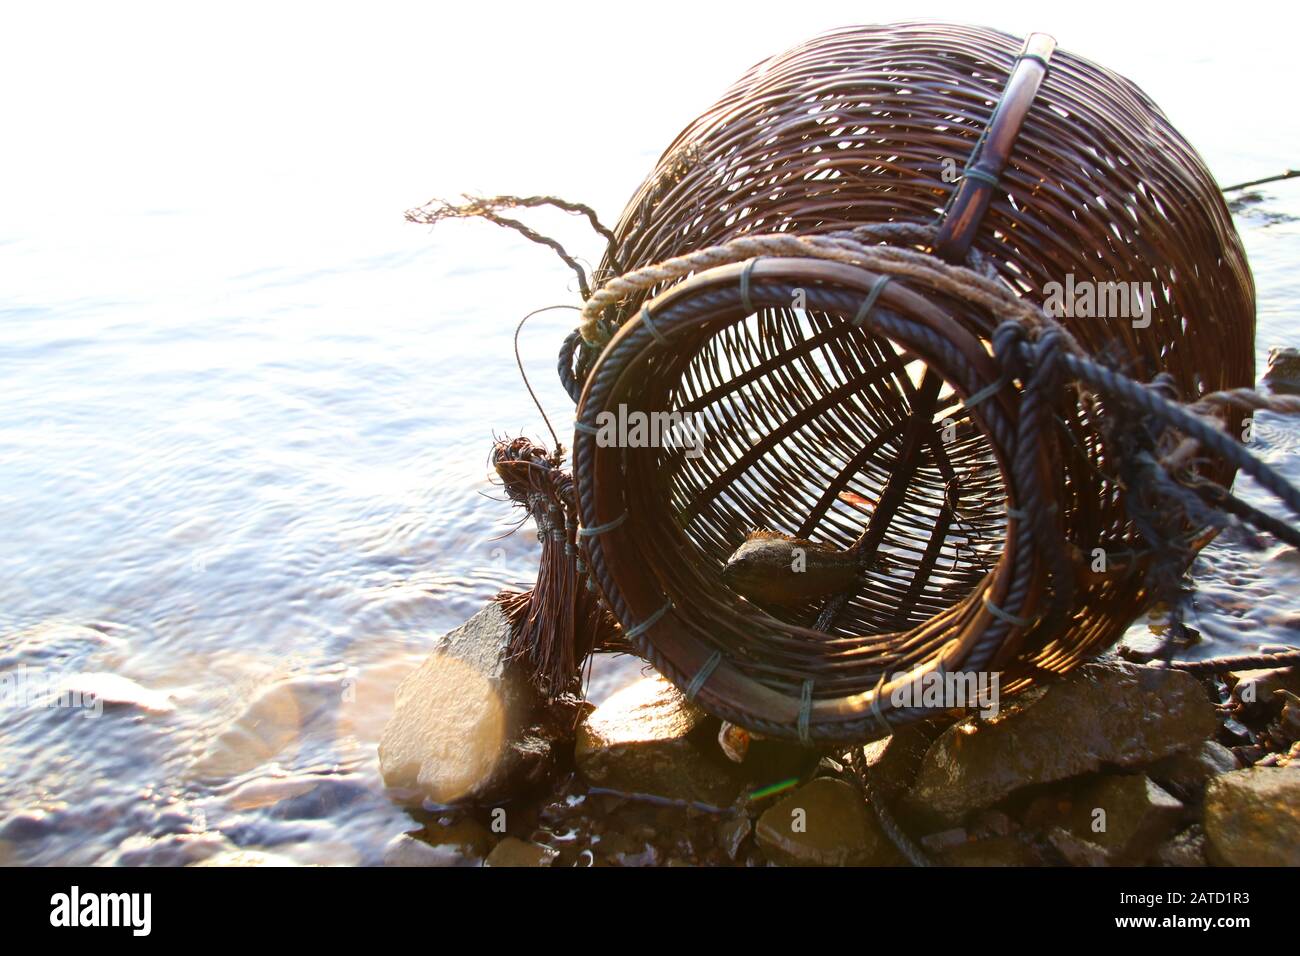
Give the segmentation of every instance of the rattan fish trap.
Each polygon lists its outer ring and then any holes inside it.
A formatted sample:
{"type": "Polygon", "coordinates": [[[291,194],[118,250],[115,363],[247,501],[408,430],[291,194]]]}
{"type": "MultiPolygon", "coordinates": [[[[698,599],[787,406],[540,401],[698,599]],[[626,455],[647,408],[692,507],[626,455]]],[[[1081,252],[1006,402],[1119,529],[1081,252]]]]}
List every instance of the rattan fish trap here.
{"type": "MultiPolygon", "coordinates": [[[[866,740],[933,712],[898,694],[927,672],[999,672],[1004,693],[1067,670],[1112,644],[1152,600],[1154,499],[1146,502],[1141,404],[1122,404],[1062,374],[1053,350],[1092,356],[1098,363],[1183,401],[1253,383],[1254,287],[1222,196],[1200,158],[1137,86],[1081,57],[989,29],[912,23],[841,29],[758,64],[675,140],[621,215],[582,332],[562,354],[561,375],[579,403],[573,458],[585,567],[627,636],[658,669],[707,709],[752,730],[809,744],[866,740]],[[778,609],[733,593],[721,579],[725,561],[755,528],[822,543],[862,557],[858,584],[835,596],[778,609]],[[694,442],[600,441],[611,415],[629,421],[639,414],[692,423],[694,442]],[[1075,289],[1145,291],[1147,310],[1140,314],[1069,297],[1075,289]],[[1032,344],[1041,364],[1016,363],[1032,344]]],[[[1184,464],[1198,479],[1230,484],[1233,464],[1208,455],[1184,464]]],[[[1179,526],[1183,565],[1213,531],[1187,519],[1179,526]]]]}

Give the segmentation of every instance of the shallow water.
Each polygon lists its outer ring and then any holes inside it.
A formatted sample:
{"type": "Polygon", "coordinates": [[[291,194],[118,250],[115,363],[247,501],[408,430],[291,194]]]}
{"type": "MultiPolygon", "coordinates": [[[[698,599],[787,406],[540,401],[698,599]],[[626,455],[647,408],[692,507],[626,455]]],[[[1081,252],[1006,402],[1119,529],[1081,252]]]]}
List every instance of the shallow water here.
{"type": "MultiPolygon", "coordinates": [[[[97,89],[93,23],[82,23],[66,56],[85,55],[79,87],[34,70],[23,77],[47,89],[47,106],[9,117],[33,147],[3,176],[7,215],[0,223],[0,381],[0,672],[37,683],[47,674],[108,702],[95,720],[75,708],[9,707],[0,712],[0,861],[42,863],[186,862],[218,848],[258,848],[303,863],[371,863],[413,820],[381,792],[375,748],[396,684],[438,632],[465,619],[500,587],[531,582],[537,542],[495,498],[485,464],[492,432],[546,434],[518,380],[509,346],[515,320],[530,308],[577,299],[549,255],[486,226],[451,224],[434,232],[400,222],[401,211],[440,190],[547,190],[598,203],[609,221],[670,136],[744,66],[796,39],[760,26],[647,102],[643,119],[600,150],[568,150],[572,109],[563,100],[572,64],[520,91],[523,134],[540,138],[536,156],[475,161],[443,131],[406,132],[413,116],[465,115],[447,91],[452,75],[387,64],[382,41],[410,25],[386,22],[362,31],[366,69],[335,77],[328,42],[302,55],[301,76],[277,73],[274,43],[226,37],[253,71],[234,80],[233,112],[192,74],[219,58],[200,47],[196,66],[182,52],[122,51],[97,89]],[[180,100],[199,117],[154,107],[146,95],[180,100]]],[[[1295,131],[1276,123],[1261,51],[1218,48],[1208,24],[1196,44],[1140,55],[1142,38],[1086,34],[1086,50],[1062,27],[1036,22],[1147,87],[1226,183],[1281,171],[1300,159],[1295,131]],[[1228,74],[1263,92],[1224,114],[1208,99],[1228,74]]],[[[1200,558],[1196,656],[1300,640],[1300,558],[1279,546],[1255,556],[1224,540],[1200,558]]],[[[1297,343],[1300,183],[1279,183],[1237,217],[1259,288],[1258,370],[1272,345],[1297,343]]],[[[524,334],[525,361],[558,425],[569,413],[551,369],[570,312],[541,315],[524,334]]],[[[1256,448],[1300,480],[1300,429],[1261,415],[1256,448]]],[[[634,664],[597,676],[597,698],[640,671],[634,664]]],[[[460,55],[458,77],[504,69],[460,55]]],[[[855,19],[834,8],[799,34],[855,19]]],[[[351,26],[332,23],[319,29],[339,43],[351,26]]],[[[987,16],[1018,30],[1023,13],[987,16]]],[[[1272,507],[1243,480],[1247,499],[1272,507]]]]}

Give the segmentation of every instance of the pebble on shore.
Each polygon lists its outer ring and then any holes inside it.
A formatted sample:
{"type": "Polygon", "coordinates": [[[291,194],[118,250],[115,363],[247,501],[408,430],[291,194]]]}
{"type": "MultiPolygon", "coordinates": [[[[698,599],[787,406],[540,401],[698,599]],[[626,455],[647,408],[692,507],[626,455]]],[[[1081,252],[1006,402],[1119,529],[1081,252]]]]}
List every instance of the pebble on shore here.
{"type": "MultiPolygon", "coordinates": [[[[1085,665],[1063,679],[1007,703],[994,720],[938,718],[906,726],[864,748],[873,794],[935,864],[953,866],[1300,865],[1300,764],[1239,769],[1240,757],[1214,738],[1225,733],[1206,686],[1186,672],[1107,659],[1085,665]]],[[[718,743],[718,722],[693,705],[666,679],[650,676],[614,694],[580,720],[574,710],[564,724],[577,727],[569,782],[534,811],[511,809],[512,831],[502,834],[467,817],[447,818],[394,840],[384,855],[388,865],[570,866],[715,864],[813,866],[904,865],[839,752],[817,762],[818,754],[773,740],[767,744],[791,749],[768,761],[729,761],[718,743]],[[772,796],[764,796],[773,766],[794,773],[772,796]]],[[[398,752],[446,760],[414,733],[401,744],[393,727],[384,762],[391,768],[398,752]]],[[[1241,676],[1276,690],[1290,685],[1294,673],[1241,676]]],[[[1278,696],[1264,707],[1272,727],[1291,725],[1274,715],[1291,699],[1278,696]]],[[[500,639],[490,616],[473,624],[481,641],[500,639]]],[[[501,681],[503,662],[485,659],[483,670],[501,681]]],[[[417,672],[406,692],[427,692],[429,685],[417,672]]],[[[423,715],[444,713],[422,701],[423,715]]]]}

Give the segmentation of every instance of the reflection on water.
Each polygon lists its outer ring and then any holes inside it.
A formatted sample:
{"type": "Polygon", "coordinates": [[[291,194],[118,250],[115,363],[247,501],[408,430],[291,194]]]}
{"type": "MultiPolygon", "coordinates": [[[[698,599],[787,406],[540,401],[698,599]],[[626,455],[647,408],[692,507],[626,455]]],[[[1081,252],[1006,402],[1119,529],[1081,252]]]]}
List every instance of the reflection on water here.
{"type": "MultiPolygon", "coordinates": [[[[468,618],[493,592],[532,581],[537,543],[529,532],[508,536],[511,509],[493,499],[485,461],[492,430],[544,433],[517,379],[509,344],[514,318],[539,305],[571,300],[561,271],[534,250],[485,228],[453,226],[434,234],[400,224],[397,202],[371,220],[346,224],[346,241],[322,240],[322,219],[274,227],[289,249],[245,233],[213,235],[204,216],[173,210],[84,224],[75,241],[0,232],[0,268],[10,280],[0,308],[0,528],[0,673],[56,676],[62,691],[100,694],[103,714],[88,720],[74,707],[21,706],[0,711],[0,863],[179,863],[199,861],[372,863],[413,821],[379,789],[376,748],[398,681],[421,659],[433,635],[468,618]],[[118,249],[111,263],[70,251],[118,249]],[[142,280],[137,288],[120,278],[133,262],[142,280]]],[[[1198,561],[1197,656],[1300,639],[1300,557],[1281,547],[1254,556],[1227,538],[1211,546],[1198,561]]],[[[1270,346],[1298,342],[1293,320],[1300,282],[1291,266],[1300,252],[1300,183],[1282,183],[1239,217],[1260,293],[1259,369],[1270,346]]],[[[550,371],[567,313],[537,318],[525,338],[525,358],[558,425],[568,410],[550,371]]],[[[1256,447],[1275,465],[1300,478],[1300,430],[1274,416],[1261,415],[1256,447]]],[[[1294,165],[1295,155],[1198,142],[1213,165],[1250,159],[1241,179],[1294,165]]],[[[599,672],[593,689],[600,696],[639,671],[637,664],[599,672]]],[[[643,170],[619,170],[594,190],[619,195],[643,170]]],[[[1244,479],[1238,487],[1255,505],[1274,507],[1244,479]]],[[[253,216],[270,196],[242,199],[253,216]]],[[[691,108],[664,104],[679,123],[691,108]]],[[[1232,63],[1195,67],[1225,75],[1232,63]]]]}

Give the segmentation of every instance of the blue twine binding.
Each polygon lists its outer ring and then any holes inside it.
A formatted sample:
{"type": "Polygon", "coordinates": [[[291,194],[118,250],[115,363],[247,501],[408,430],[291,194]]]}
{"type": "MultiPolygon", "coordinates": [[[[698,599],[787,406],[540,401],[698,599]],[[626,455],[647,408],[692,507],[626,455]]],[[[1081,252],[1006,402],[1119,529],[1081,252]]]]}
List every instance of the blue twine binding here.
{"type": "Polygon", "coordinates": [[[851,323],[855,328],[861,327],[870,314],[886,285],[894,278],[890,275],[881,275],[876,278],[867,296],[862,303],[856,315],[851,323]]]}
{"type": "Polygon", "coordinates": [[[722,659],[722,653],[716,650],[706,661],[690,682],[684,692],[687,700],[693,701],[706,682],[720,663],[722,659]]]}
{"type": "Polygon", "coordinates": [[[798,719],[798,733],[800,741],[806,748],[812,744],[809,728],[811,718],[812,700],[812,694],[814,682],[812,679],[806,679],[803,683],[801,694],[800,712],[798,719]]]}
{"type": "Polygon", "coordinates": [[[667,599],[664,605],[640,623],[629,629],[625,629],[624,634],[629,639],[635,638],[651,627],[667,613],[673,606],[671,599],[667,599]]]}
{"type": "Polygon", "coordinates": [[[647,327],[658,344],[662,346],[667,346],[668,342],[667,338],[654,322],[648,305],[643,307],[640,315],[642,323],[647,327]]]}
{"type": "Polygon", "coordinates": [[[624,523],[629,516],[629,512],[625,511],[618,517],[604,524],[589,527],[579,528],[577,532],[578,537],[584,538],[597,536],[618,527],[624,523]]]}
{"type": "Polygon", "coordinates": [[[754,307],[750,297],[751,273],[758,262],[760,258],[755,258],[748,261],[741,273],[739,285],[740,289],[741,303],[747,313],[753,313],[757,311],[754,307]]]}

